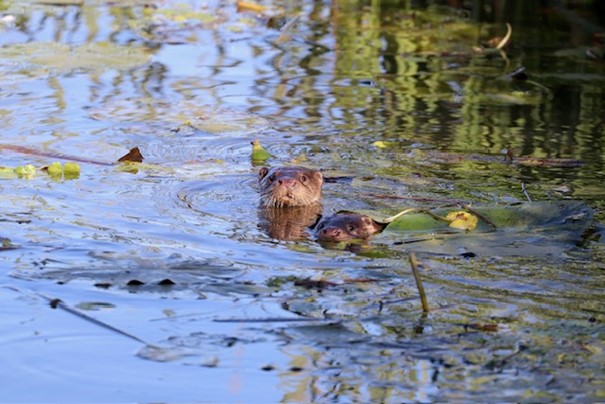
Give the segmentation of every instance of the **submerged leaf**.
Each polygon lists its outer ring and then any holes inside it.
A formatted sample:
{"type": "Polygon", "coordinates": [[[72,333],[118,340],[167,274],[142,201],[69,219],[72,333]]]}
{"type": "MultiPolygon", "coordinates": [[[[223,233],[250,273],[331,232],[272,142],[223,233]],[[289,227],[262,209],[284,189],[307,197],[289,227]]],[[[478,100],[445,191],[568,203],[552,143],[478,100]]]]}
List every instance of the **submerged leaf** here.
{"type": "Polygon", "coordinates": [[[80,46],[72,46],[55,42],[29,42],[22,44],[17,44],[0,48],[0,58],[5,63],[15,64],[26,63],[43,66],[62,71],[69,71],[77,69],[85,69],[89,70],[100,69],[130,69],[147,63],[151,56],[146,49],[131,46],[127,47],[105,42],[86,43],[80,46]]]}

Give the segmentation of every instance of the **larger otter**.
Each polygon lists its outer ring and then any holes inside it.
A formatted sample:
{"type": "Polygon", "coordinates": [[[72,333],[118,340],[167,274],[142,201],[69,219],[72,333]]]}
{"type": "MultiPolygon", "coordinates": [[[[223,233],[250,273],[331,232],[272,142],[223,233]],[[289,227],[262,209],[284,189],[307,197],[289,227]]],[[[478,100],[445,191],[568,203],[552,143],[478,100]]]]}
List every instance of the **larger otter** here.
{"type": "Polygon", "coordinates": [[[260,205],[263,207],[294,207],[309,206],[320,202],[321,197],[321,193],[323,182],[323,175],[317,170],[294,166],[292,167],[274,167],[272,168],[262,167],[259,172],[260,196],[260,205]]]}

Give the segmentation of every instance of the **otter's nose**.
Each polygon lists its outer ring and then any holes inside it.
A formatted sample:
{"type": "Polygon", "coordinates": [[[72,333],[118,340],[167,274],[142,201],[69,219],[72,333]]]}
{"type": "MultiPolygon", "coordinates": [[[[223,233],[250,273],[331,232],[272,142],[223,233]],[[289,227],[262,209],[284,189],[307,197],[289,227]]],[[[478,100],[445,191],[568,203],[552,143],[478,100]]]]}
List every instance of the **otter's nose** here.
{"type": "Polygon", "coordinates": [[[292,187],[296,185],[296,180],[292,178],[282,178],[278,180],[278,184],[281,186],[288,187],[292,187]]]}
{"type": "Polygon", "coordinates": [[[320,231],[320,235],[322,239],[338,239],[342,233],[342,230],[338,228],[333,227],[329,227],[320,231]]]}

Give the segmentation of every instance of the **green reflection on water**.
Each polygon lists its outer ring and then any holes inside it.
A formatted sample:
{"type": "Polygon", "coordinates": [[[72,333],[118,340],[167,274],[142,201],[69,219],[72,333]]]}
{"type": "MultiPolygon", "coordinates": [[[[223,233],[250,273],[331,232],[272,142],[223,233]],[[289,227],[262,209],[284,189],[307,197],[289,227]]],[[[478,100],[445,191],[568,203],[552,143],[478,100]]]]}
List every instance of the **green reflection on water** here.
{"type": "MultiPolygon", "coordinates": [[[[19,144],[111,162],[132,146],[140,146],[153,164],[133,175],[83,164],[80,179],[65,183],[0,181],[5,219],[0,235],[17,248],[0,250],[0,262],[13,270],[12,276],[94,285],[100,281],[111,290],[102,300],[85,300],[80,307],[98,301],[113,305],[113,296],[144,295],[150,308],[172,299],[177,304],[204,296],[201,311],[212,301],[234,300],[233,318],[261,315],[268,302],[281,307],[279,314],[321,319],[317,325],[285,326],[278,322],[238,329],[240,338],[253,346],[259,337],[274,336],[281,345],[274,361],[286,360],[278,370],[284,401],[357,400],[361,401],[510,400],[602,399],[603,243],[578,248],[571,243],[533,253],[529,242],[521,254],[489,253],[468,260],[434,242],[423,257],[425,282],[433,311],[426,317],[421,316],[405,258],[416,246],[399,247],[397,236],[377,237],[367,249],[325,250],[311,240],[292,242],[273,240],[258,228],[254,171],[250,164],[249,141],[259,137],[277,165],[304,156],[304,163],[353,180],[325,186],[324,209],[394,210],[402,206],[439,206],[454,201],[497,203],[525,199],[521,183],[535,200],[580,199],[595,208],[603,208],[604,69],[602,61],[586,55],[599,52],[598,34],[603,24],[600,2],[588,2],[571,9],[549,3],[540,9],[537,2],[471,2],[468,10],[449,9],[440,2],[275,2],[260,16],[217,2],[176,7],[167,2],[144,8],[140,3],[20,6],[21,2],[4,2],[3,14],[16,17],[14,25],[3,22],[0,70],[0,121],[3,125],[2,143],[19,144]],[[472,49],[505,32],[505,22],[512,23],[513,37],[504,54],[472,49]],[[299,16],[287,39],[275,28],[299,16]],[[295,286],[294,279],[324,281],[321,288],[295,286]],[[524,66],[529,80],[510,79],[509,72],[524,66]],[[530,165],[515,164],[521,156],[552,162],[530,165]],[[148,283],[148,288],[125,288],[132,278],[148,283]],[[178,285],[155,287],[160,279],[169,279],[178,285]],[[576,159],[584,164],[564,166],[563,159],[576,159]],[[511,150],[513,164],[504,162],[505,150],[511,150]],[[235,303],[244,296],[248,298],[245,308],[235,303]],[[391,146],[379,150],[376,140],[391,146]]],[[[199,333],[200,322],[177,318],[165,327],[168,342],[183,340],[202,346],[213,339],[199,333]]],[[[45,157],[3,153],[0,165],[45,164],[45,157]]],[[[213,351],[218,357],[231,350],[221,345],[213,351]]],[[[207,320],[203,329],[211,336],[214,324],[207,320]]]]}

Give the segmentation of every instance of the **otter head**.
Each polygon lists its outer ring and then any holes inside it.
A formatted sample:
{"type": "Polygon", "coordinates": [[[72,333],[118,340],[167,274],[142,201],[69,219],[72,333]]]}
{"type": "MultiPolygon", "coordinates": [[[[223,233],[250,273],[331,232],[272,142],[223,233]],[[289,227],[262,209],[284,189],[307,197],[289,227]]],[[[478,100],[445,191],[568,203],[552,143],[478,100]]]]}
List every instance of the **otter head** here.
{"type": "Polygon", "coordinates": [[[360,239],[364,240],[369,238],[373,235],[381,232],[386,228],[387,224],[377,222],[368,216],[352,212],[339,212],[331,216],[319,220],[312,229],[317,240],[321,242],[338,242],[356,239],[360,239]]]}
{"type": "Polygon", "coordinates": [[[276,167],[272,168],[262,167],[259,172],[260,196],[260,204],[264,207],[298,207],[311,205],[320,201],[323,182],[323,175],[317,170],[309,169],[301,167],[276,167]]]}

